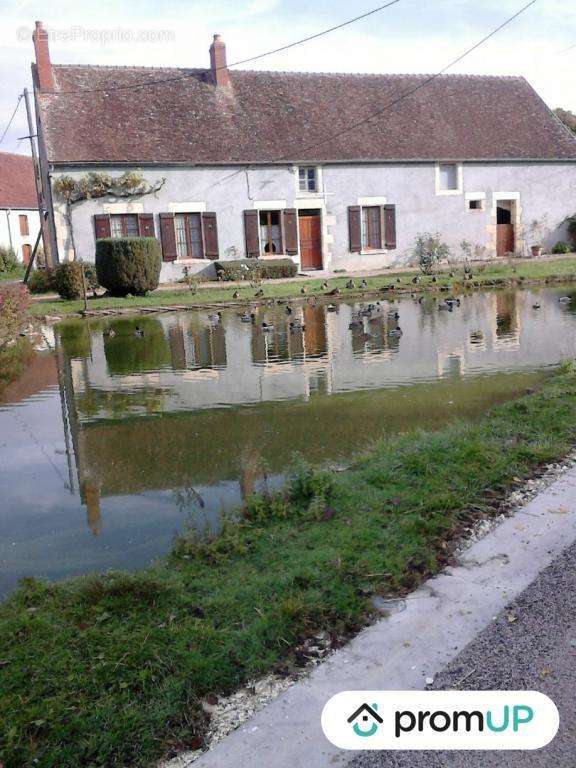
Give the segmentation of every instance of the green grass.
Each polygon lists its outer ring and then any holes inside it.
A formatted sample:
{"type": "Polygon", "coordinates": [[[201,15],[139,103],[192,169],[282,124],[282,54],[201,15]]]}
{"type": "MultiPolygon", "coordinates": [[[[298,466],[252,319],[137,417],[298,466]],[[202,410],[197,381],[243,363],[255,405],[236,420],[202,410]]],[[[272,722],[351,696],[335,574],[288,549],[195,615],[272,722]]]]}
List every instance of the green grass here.
{"type": "MultiPolygon", "coordinates": [[[[566,281],[576,281],[576,257],[543,261],[525,261],[512,265],[505,261],[474,268],[473,280],[464,281],[462,269],[455,269],[455,275],[452,279],[447,272],[438,273],[436,283],[425,277],[417,287],[411,284],[415,272],[391,273],[366,278],[367,291],[378,291],[384,286],[394,284],[396,290],[439,289],[444,286],[456,291],[469,287],[499,285],[505,280],[528,281],[561,280],[566,281]]],[[[199,305],[233,301],[233,292],[238,291],[243,302],[254,298],[255,290],[250,287],[237,288],[224,283],[216,288],[202,288],[195,294],[185,291],[158,290],[144,297],[89,299],[89,310],[118,308],[125,309],[144,307],[179,305],[199,305]]],[[[63,301],[47,299],[34,302],[32,312],[36,315],[58,315],[82,312],[84,307],[82,301],[63,301]]],[[[304,283],[300,280],[289,280],[279,283],[263,283],[265,298],[280,298],[301,297],[301,288],[304,283]]],[[[345,275],[328,279],[328,291],[321,291],[322,279],[305,281],[308,294],[325,294],[337,287],[342,291],[342,295],[359,296],[360,290],[349,290],[344,287],[351,277],[345,275]]],[[[353,278],[357,286],[362,278],[353,278]]]]}
{"type": "Polygon", "coordinates": [[[26,268],[19,266],[11,272],[0,271],[0,283],[5,281],[16,280],[22,280],[24,276],[26,268]]]}
{"type": "Polygon", "coordinates": [[[185,535],[176,543],[173,554],[154,567],[134,575],[113,573],[50,584],[29,580],[0,608],[0,759],[7,768],[35,765],[41,768],[147,766],[176,747],[197,745],[206,726],[199,702],[209,693],[227,694],[253,677],[290,663],[295,644],[322,628],[334,638],[346,638],[369,621],[371,594],[403,594],[446,563],[449,546],[472,520],[497,512],[499,495],[546,463],[565,455],[576,442],[576,377],[573,366],[565,365],[535,393],[496,408],[479,423],[459,422],[437,432],[417,432],[377,442],[345,472],[333,473],[300,466],[285,489],[274,497],[253,499],[241,523],[227,525],[219,538],[206,543],[185,535]]]}

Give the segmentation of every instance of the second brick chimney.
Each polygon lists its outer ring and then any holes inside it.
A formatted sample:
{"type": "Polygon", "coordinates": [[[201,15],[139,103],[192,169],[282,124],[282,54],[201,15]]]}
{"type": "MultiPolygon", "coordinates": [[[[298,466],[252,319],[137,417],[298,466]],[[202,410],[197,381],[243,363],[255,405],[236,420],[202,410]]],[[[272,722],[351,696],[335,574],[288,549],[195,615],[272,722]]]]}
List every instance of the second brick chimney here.
{"type": "Polygon", "coordinates": [[[221,39],[219,34],[215,34],[213,41],[210,47],[210,63],[213,81],[217,86],[228,86],[231,84],[226,58],[226,45],[221,39]]]}
{"type": "Polygon", "coordinates": [[[36,21],[33,36],[33,40],[35,51],[37,79],[40,91],[51,91],[55,90],[55,85],[49,50],[48,35],[47,31],[43,27],[41,21],[36,21]]]}

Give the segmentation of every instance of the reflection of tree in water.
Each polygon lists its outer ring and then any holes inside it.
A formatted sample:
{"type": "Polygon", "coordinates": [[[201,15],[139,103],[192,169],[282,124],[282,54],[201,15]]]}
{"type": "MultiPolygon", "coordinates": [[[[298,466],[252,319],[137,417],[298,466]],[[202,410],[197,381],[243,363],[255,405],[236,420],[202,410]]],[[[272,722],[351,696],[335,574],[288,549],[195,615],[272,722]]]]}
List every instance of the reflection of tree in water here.
{"type": "Polygon", "coordinates": [[[136,319],[124,319],[115,321],[110,324],[110,328],[114,330],[114,336],[104,335],[104,349],[109,375],[127,375],[146,372],[171,367],[171,359],[170,346],[162,325],[157,318],[141,317],[136,319]],[[139,337],[135,336],[137,327],[141,329],[143,335],[139,337]]]}
{"type": "Polygon", "coordinates": [[[85,391],[76,395],[75,401],[77,410],[80,416],[87,420],[97,417],[116,418],[122,418],[138,412],[144,412],[150,415],[165,412],[167,391],[157,389],[146,389],[128,392],[116,391],[105,391],[87,386],[85,391]]]}

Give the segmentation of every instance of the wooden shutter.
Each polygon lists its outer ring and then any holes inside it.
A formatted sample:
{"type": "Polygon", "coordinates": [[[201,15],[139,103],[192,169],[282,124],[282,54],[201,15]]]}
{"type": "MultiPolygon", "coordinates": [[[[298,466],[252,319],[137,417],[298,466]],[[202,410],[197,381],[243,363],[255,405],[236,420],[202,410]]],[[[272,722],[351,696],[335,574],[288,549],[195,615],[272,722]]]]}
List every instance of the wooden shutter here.
{"type": "Polygon", "coordinates": [[[94,216],[94,227],[95,235],[96,239],[109,238],[111,237],[110,217],[109,214],[98,214],[94,216]]]}
{"type": "Polygon", "coordinates": [[[294,255],[298,253],[298,219],[296,209],[285,209],[282,213],[284,235],[285,251],[287,255],[294,255]]]}
{"type": "Polygon", "coordinates": [[[163,259],[165,261],[175,261],[177,258],[176,239],[174,223],[174,213],[160,213],[160,228],[163,259]]]}
{"type": "Polygon", "coordinates": [[[394,249],[397,247],[396,226],[396,205],[384,205],[384,215],[385,247],[388,249],[394,249]]]}
{"type": "Polygon", "coordinates": [[[155,237],[154,219],[153,214],[149,213],[139,213],[138,216],[138,223],[139,235],[142,237],[155,237]]]}
{"type": "Polygon", "coordinates": [[[362,248],[361,211],[361,206],[349,206],[348,209],[349,237],[349,250],[352,252],[360,252],[362,248]]]}
{"type": "Polygon", "coordinates": [[[259,226],[258,219],[259,215],[257,210],[244,210],[244,217],[245,239],[246,256],[258,258],[260,254],[259,231],[259,226]]]}
{"type": "Polygon", "coordinates": [[[216,213],[212,212],[202,213],[202,225],[204,248],[204,256],[209,259],[213,260],[218,259],[219,255],[218,244],[218,237],[216,213]]]}

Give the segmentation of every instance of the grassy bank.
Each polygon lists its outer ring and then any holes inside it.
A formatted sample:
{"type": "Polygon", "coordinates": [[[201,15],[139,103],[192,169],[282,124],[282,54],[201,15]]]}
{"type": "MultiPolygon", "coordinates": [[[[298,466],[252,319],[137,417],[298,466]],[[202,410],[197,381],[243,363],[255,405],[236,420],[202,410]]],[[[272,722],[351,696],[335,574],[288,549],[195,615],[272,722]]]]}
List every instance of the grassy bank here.
{"type": "Polygon", "coordinates": [[[173,554],[154,568],[134,575],[107,574],[47,586],[30,579],[0,609],[0,759],[6,767],[145,766],[179,746],[199,746],[206,723],[200,703],[209,693],[228,693],[252,677],[274,669],[287,669],[300,658],[295,646],[323,628],[336,644],[370,619],[372,594],[403,594],[445,564],[452,542],[472,520],[495,513],[502,494],[521,479],[530,476],[544,463],[567,454],[576,441],[576,377],[571,366],[547,380],[537,392],[492,410],[481,423],[457,423],[435,433],[417,432],[374,444],[346,471],[334,473],[298,467],[285,491],[275,497],[255,499],[241,523],[227,527],[219,538],[206,544],[185,536],[176,543],[173,554]]]}
{"type": "MultiPolygon", "coordinates": [[[[394,292],[410,290],[443,290],[459,291],[482,286],[497,286],[512,282],[576,281],[576,257],[538,261],[497,262],[473,267],[472,279],[464,279],[463,269],[455,268],[453,277],[447,272],[439,272],[435,278],[423,277],[417,286],[411,284],[416,272],[388,273],[366,278],[367,288],[360,288],[361,278],[354,278],[355,289],[346,289],[346,284],[351,278],[345,275],[328,279],[328,289],[322,289],[323,279],[300,280],[296,279],[279,282],[263,284],[264,300],[274,298],[302,298],[301,289],[305,283],[307,294],[326,295],[335,288],[339,288],[343,295],[354,297],[366,292],[380,292],[385,286],[394,286],[394,292]]],[[[224,283],[216,287],[201,287],[194,295],[189,291],[160,289],[144,297],[89,299],[89,310],[114,309],[132,309],[161,306],[191,306],[231,302],[237,290],[241,301],[249,301],[255,298],[255,289],[249,286],[238,287],[224,283]]],[[[83,301],[61,301],[52,299],[35,301],[31,311],[38,316],[78,313],[83,310],[83,301]]]]}
{"type": "Polygon", "coordinates": [[[8,281],[22,280],[24,276],[25,272],[25,267],[19,266],[12,271],[8,272],[4,271],[0,271],[0,283],[8,281]]]}

